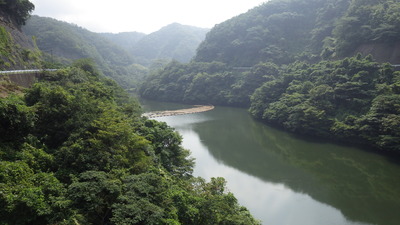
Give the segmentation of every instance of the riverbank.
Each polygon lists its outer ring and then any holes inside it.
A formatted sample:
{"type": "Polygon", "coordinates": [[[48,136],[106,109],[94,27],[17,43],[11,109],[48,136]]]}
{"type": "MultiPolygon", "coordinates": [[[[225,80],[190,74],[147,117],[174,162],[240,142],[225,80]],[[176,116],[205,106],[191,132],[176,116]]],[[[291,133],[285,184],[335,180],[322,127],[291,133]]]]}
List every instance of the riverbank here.
{"type": "Polygon", "coordinates": [[[195,107],[186,109],[170,110],[162,111],[158,111],[148,112],[141,115],[150,118],[164,117],[169,116],[173,116],[189,114],[198,113],[209,111],[214,109],[214,106],[212,105],[196,105],[195,107]]]}

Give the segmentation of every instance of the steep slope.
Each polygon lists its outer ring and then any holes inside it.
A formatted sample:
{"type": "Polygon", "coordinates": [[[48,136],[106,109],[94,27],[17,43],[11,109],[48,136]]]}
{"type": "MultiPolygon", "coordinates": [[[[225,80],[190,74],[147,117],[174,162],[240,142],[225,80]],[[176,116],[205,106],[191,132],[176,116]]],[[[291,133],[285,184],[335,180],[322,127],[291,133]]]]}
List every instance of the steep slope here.
{"type": "Polygon", "coordinates": [[[36,38],[38,47],[44,52],[51,56],[51,60],[58,60],[66,62],[82,58],[92,58],[99,66],[101,71],[107,76],[112,78],[125,88],[136,88],[138,84],[148,72],[147,66],[158,59],[165,59],[169,60],[173,59],[184,62],[188,62],[195,54],[196,49],[205,36],[207,29],[199,28],[177,24],[173,24],[163,28],[158,31],[148,35],[135,32],[131,32],[116,34],[105,33],[101,34],[92,32],[78,26],[50,18],[46,18],[37,16],[32,16],[22,30],[27,34],[36,38]]]}
{"type": "Polygon", "coordinates": [[[4,7],[0,8],[0,70],[25,69],[36,68],[40,68],[40,52],[35,46],[34,42],[21,32],[20,27],[16,19],[7,12],[4,7]]]}
{"type": "Polygon", "coordinates": [[[315,54],[319,54],[321,46],[321,42],[332,30],[332,23],[346,11],[341,9],[347,7],[348,1],[328,0],[276,0],[270,1],[245,13],[218,25],[210,31],[205,40],[199,47],[195,60],[205,62],[219,61],[236,66],[251,66],[263,61],[269,61],[280,64],[292,62],[297,59],[307,57],[311,58],[315,54]],[[330,8],[334,8],[333,12],[327,12],[330,8]]]}
{"type": "Polygon", "coordinates": [[[137,82],[143,75],[146,71],[141,67],[135,64],[133,59],[129,53],[106,38],[96,33],[91,32],[75,25],[53,19],[36,16],[32,16],[27,23],[22,29],[27,35],[34,36],[37,41],[38,47],[44,52],[68,62],[72,60],[83,58],[91,58],[99,65],[99,69],[107,76],[115,80],[125,88],[135,87],[137,82]]]}
{"type": "Polygon", "coordinates": [[[143,59],[142,63],[148,65],[153,59],[174,59],[183,62],[189,62],[194,55],[198,46],[204,39],[208,29],[201,28],[178,24],[179,23],[174,23],[160,29],[160,30],[150,34],[144,37],[139,41],[135,45],[132,49],[132,54],[143,59]]]}
{"type": "Polygon", "coordinates": [[[368,1],[356,0],[351,1],[345,0],[272,0],[245,13],[220,24],[210,31],[205,40],[199,47],[195,60],[203,62],[219,61],[235,66],[251,66],[264,61],[268,61],[280,64],[286,64],[298,60],[307,60],[314,62],[323,59],[335,59],[353,55],[359,52],[371,54],[379,61],[389,61],[394,64],[398,58],[393,58],[397,53],[385,51],[389,49],[399,49],[395,47],[400,40],[400,0],[385,1],[373,0],[368,1]]]}

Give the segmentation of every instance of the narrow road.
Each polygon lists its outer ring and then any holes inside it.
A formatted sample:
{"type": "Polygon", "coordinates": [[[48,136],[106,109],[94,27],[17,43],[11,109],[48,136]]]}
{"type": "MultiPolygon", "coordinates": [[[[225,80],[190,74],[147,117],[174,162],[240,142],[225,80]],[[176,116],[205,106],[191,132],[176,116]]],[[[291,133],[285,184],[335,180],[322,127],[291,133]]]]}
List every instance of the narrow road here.
{"type": "Polygon", "coordinates": [[[205,105],[207,106],[199,105],[201,106],[196,106],[192,108],[186,109],[173,110],[163,111],[158,111],[148,112],[141,115],[150,118],[162,117],[171,116],[185,115],[188,114],[204,112],[214,109],[214,106],[210,105],[205,105]]]}

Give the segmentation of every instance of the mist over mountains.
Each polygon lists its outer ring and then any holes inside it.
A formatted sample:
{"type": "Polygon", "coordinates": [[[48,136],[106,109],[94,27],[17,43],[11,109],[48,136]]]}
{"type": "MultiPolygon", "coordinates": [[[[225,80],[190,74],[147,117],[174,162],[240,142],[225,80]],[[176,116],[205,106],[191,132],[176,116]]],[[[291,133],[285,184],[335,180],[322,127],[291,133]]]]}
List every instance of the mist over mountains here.
{"type": "Polygon", "coordinates": [[[27,36],[35,37],[38,48],[49,56],[52,60],[65,63],[82,58],[89,58],[93,59],[105,75],[112,78],[125,88],[127,89],[136,87],[138,82],[147,74],[149,67],[155,62],[160,60],[167,62],[174,60],[182,62],[188,62],[194,57],[197,47],[204,39],[208,29],[193,27],[175,23],[164,27],[158,31],[147,35],[142,33],[134,32],[128,32],[115,34],[109,33],[95,33],[76,25],[50,18],[37,16],[32,16],[22,29],[27,36]]]}
{"type": "Polygon", "coordinates": [[[175,60],[186,63],[190,61],[195,54],[198,46],[205,38],[205,36],[209,29],[195,27],[193,26],[183,25],[178,23],[174,23],[164,27],[157,31],[146,35],[142,33],[134,32],[113,34],[109,33],[101,34],[108,38],[119,46],[123,48],[133,55],[142,65],[150,65],[154,59],[162,59],[175,60]]]}

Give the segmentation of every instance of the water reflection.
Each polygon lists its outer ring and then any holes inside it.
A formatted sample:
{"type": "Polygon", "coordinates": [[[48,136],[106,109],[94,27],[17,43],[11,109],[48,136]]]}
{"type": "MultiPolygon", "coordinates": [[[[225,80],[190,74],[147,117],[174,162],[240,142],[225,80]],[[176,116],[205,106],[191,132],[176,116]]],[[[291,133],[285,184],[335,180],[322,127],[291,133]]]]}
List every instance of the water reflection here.
{"type": "Polygon", "coordinates": [[[175,117],[159,118],[179,130],[184,137],[184,146],[192,150],[196,163],[195,174],[205,177],[222,176],[228,179],[228,187],[237,196],[241,203],[247,206],[257,217],[269,224],[305,224],[309,225],[316,224],[375,224],[396,225],[400,220],[400,168],[396,163],[388,162],[385,157],[351,148],[324,143],[318,143],[301,140],[289,134],[263,125],[251,119],[244,110],[218,107],[214,110],[206,113],[175,117]]]}

